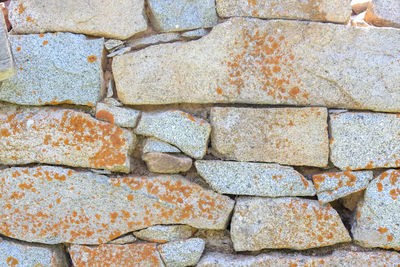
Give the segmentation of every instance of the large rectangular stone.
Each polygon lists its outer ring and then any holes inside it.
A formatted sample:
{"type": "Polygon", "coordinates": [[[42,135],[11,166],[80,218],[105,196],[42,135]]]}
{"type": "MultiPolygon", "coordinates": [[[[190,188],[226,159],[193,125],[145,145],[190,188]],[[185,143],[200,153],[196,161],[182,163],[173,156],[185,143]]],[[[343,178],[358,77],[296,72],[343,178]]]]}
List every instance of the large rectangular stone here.
{"type": "Polygon", "coordinates": [[[211,119],[212,131],[211,138],[213,150],[217,155],[231,159],[241,161],[250,161],[271,162],[290,165],[300,165],[309,166],[324,167],[328,164],[329,145],[327,126],[327,110],[324,108],[271,108],[267,109],[241,108],[218,108],[211,109],[211,119]]]}
{"type": "Polygon", "coordinates": [[[238,103],[308,105],[384,111],[400,111],[400,60],[400,30],[387,28],[359,28],[335,24],[282,20],[264,20],[244,18],[233,18],[214,27],[210,33],[199,40],[183,43],[164,44],[150,47],[133,53],[117,56],[112,63],[119,99],[126,104],[205,103],[238,103]]]}
{"type": "Polygon", "coordinates": [[[14,63],[9,42],[8,39],[8,33],[5,21],[2,12],[0,12],[0,81],[4,80],[10,77],[15,74],[14,63]]]}

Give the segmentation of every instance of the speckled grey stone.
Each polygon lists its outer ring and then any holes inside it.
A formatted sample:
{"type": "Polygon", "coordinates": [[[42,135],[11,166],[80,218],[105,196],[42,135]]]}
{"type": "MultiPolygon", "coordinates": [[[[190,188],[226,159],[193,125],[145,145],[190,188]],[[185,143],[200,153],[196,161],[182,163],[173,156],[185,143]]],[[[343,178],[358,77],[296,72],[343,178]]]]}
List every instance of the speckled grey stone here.
{"type": "Polygon", "coordinates": [[[124,48],[114,50],[113,52],[107,55],[107,57],[111,58],[117,56],[125,54],[131,51],[131,48],[129,47],[122,47],[124,48]]]}
{"type": "Polygon", "coordinates": [[[148,0],[149,7],[151,11],[151,15],[150,18],[153,26],[158,30],[164,32],[189,30],[192,29],[213,27],[217,22],[217,16],[215,8],[215,0],[193,0],[189,1],[185,0],[176,0],[172,1],[158,0],[148,0]]]}
{"type": "Polygon", "coordinates": [[[312,182],[307,180],[299,173],[290,166],[282,166],[277,164],[257,163],[208,160],[197,160],[195,165],[198,172],[211,186],[216,191],[223,194],[242,195],[265,196],[271,197],[292,196],[314,196],[316,191],[312,182]]]}
{"type": "Polygon", "coordinates": [[[4,80],[14,75],[15,73],[14,62],[10,46],[8,39],[8,33],[5,21],[2,12],[0,12],[0,81],[4,80]]]}
{"type": "Polygon", "coordinates": [[[29,266],[36,267],[42,266],[53,267],[63,267],[68,266],[66,255],[61,246],[48,246],[28,243],[5,239],[0,238],[0,266],[21,267],[29,266]]]}
{"type": "Polygon", "coordinates": [[[177,110],[169,110],[171,111],[159,112],[144,112],[135,130],[136,134],[155,137],[163,141],[171,144],[179,148],[181,151],[190,156],[197,159],[201,158],[205,155],[208,143],[208,139],[211,131],[211,125],[202,119],[194,117],[187,113],[177,110]]]}
{"type": "Polygon", "coordinates": [[[117,49],[121,48],[124,44],[124,42],[120,40],[112,39],[109,40],[104,43],[104,45],[107,50],[107,51],[112,52],[117,49]]]}
{"type": "Polygon", "coordinates": [[[102,79],[103,73],[101,65],[103,58],[103,39],[88,39],[83,35],[68,33],[58,33],[40,35],[36,34],[24,35],[9,35],[17,69],[17,74],[4,82],[0,87],[0,100],[25,105],[41,105],[67,103],[93,106],[99,101],[102,95],[102,79]]]}
{"type": "Polygon", "coordinates": [[[359,204],[357,208],[357,215],[351,229],[355,242],[365,247],[378,247],[399,249],[400,245],[400,228],[399,224],[400,220],[400,170],[390,170],[383,173],[372,181],[368,186],[364,194],[364,198],[359,204]]]}
{"type": "Polygon", "coordinates": [[[319,174],[313,176],[313,180],[317,193],[319,201],[324,204],[351,194],[365,189],[373,178],[373,171],[361,171],[357,172],[343,171],[345,172],[325,173],[319,174]]]}
{"type": "Polygon", "coordinates": [[[400,137],[399,133],[400,125],[400,116],[396,114],[344,112],[345,113],[338,113],[330,114],[330,122],[331,134],[330,157],[333,164],[337,167],[343,170],[353,170],[364,169],[381,168],[400,167],[400,137]]]}
{"type": "Polygon", "coordinates": [[[197,30],[188,31],[181,34],[181,36],[190,39],[197,39],[202,37],[206,35],[209,31],[205,29],[195,29],[197,30]]]}
{"type": "Polygon", "coordinates": [[[120,237],[117,238],[113,240],[108,242],[108,244],[126,244],[133,243],[138,239],[132,234],[127,234],[127,235],[120,237]]]}
{"type": "Polygon", "coordinates": [[[165,142],[159,140],[155,138],[150,137],[145,139],[142,150],[143,154],[151,152],[171,153],[180,153],[181,151],[177,148],[165,142]]]}
{"type": "Polygon", "coordinates": [[[371,0],[368,5],[367,11],[365,16],[365,20],[370,24],[377,26],[384,27],[393,27],[400,28],[400,1],[396,0],[371,0]]]}
{"type": "Polygon", "coordinates": [[[172,242],[161,245],[158,246],[158,250],[163,260],[167,267],[181,267],[192,266],[196,264],[199,260],[204,250],[205,246],[205,241],[199,238],[191,238],[186,240],[172,242]]]}
{"type": "Polygon", "coordinates": [[[143,240],[152,242],[163,243],[180,240],[190,238],[192,235],[195,229],[187,225],[156,225],[133,233],[136,237],[143,240]]]}
{"type": "Polygon", "coordinates": [[[152,45],[156,44],[167,43],[181,40],[182,39],[180,34],[178,33],[165,33],[161,34],[151,35],[149,36],[137,39],[133,39],[133,40],[128,42],[127,45],[133,49],[139,49],[152,45]]]}
{"type": "Polygon", "coordinates": [[[126,108],[118,107],[103,103],[97,103],[96,110],[96,118],[110,122],[122,127],[130,128],[134,128],[136,125],[141,112],[137,110],[126,108]]]}

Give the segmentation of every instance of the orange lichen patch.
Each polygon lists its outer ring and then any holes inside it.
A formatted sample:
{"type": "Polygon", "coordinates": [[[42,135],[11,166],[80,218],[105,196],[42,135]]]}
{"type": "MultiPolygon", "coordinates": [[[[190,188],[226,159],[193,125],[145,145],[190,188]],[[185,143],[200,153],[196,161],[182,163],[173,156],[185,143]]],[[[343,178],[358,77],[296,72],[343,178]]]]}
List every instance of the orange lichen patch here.
{"type": "Polygon", "coordinates": [[[107,121],[113,123],[114,123],[114,118],[113,114],[108,111],[104,110],[100,110],[96,112],[96,118],[107,121]]]}
{"type": "Polygon", "coordinates": [[[379,227],[378,230],[381,234],[383,234],[387,232],[389,230],[387,228],[383,228],[379,227]]]}
{"type": "Polygon", "coordinates": [[[387,238],[388,242],[394,241],[392,240],[394,239],[392,235],[387,235],[387,238]]]}
{"type": "Polygon", "coordinates": [[[89,56],[87,57],[87,61],[91,63],[95,62],[97,59],[98,58],[94,55],[89,56]]]}
{"type": "Polygon", "coordinates": [[[216,90],[217,94],[220,95],[221,95],[223,91],[222,88],[218,87],[216,90]]]}
{"type": "Polygon", "coordinates": [[[7,265],[11,267],[15,267],[19,262],[16,258],[9,256],[6,261],[7,265]]]}
{"type": "Polygon", "coordinates": [[[315,175],[312,177],[314,184],[315,188],[318,189],[319,189],[320,183],[324,182],[325,180],[325,176],[323,175],[315,175]]]}
{"type": "Polygon", "coordinates": [[[42,45],[43,44],[44,45],[48,44],[48,41],[47,40],[43,41],[42,45]]]}
{"type": "Polygon", "coordinates": [[[394,189],[394,188],[389,191],[389,192],[393,200],[396,200],[397,198],[400,194],[400,190],[398,188],[394,189]]]}
{"type": "Polygon", "coordinates": [[[21,50],[21,47],[18,46],[17,48],[16,46],[16,50],[19,51],[21,50]]]}
{"type": "Polygon", "coordinates": [[[378,182],[377,184],[377,188],[378,192],[382,192],[383,187],[382,183],[378,182]]]}
{"type": "Polygon", "coordinates": [[[365,167],[365,169],[372,169],[373,167],[374,162],[372,161],[370,161],[365,167]]]}
{"type": "Polygon", "coordinates": [[[18,10],[17,8],[18,11],[19,16],[21,14],[25,11],[26,8],[24,7],[23,3],[19,3],[21,4],[18,4],[18,10]]]}
{"type": "Polygon", "coordinates": [[[29,15],[26,19],[27,22],[34,22],[34,21],[29,15]]]}

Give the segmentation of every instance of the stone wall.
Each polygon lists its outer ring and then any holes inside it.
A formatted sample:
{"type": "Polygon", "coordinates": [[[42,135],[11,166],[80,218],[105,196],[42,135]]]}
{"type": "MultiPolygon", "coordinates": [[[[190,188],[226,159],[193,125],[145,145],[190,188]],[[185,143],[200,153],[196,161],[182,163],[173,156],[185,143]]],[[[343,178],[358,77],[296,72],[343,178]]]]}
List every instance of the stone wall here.
{"type": "Polygon", "coordinates": [[[400,1],[326,0],[184,0],[89,0],[10,0],[2,4],[5,20],[1,18],[0,51],[0,249],[0,266],[214,266],[400,266],[400,161],[400,1]]]}

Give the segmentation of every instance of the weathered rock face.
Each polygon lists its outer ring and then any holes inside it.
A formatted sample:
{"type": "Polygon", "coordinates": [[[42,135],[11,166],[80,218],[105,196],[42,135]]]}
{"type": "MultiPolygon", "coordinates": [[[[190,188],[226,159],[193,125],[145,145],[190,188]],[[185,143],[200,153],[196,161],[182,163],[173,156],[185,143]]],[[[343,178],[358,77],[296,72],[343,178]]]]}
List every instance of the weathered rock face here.
{"type": "Polygon", "coordinates": [[[157,30],[164,32],[189,30],[192,29],[213,27],[217,22],[217,16],[215,8],[215,1],[211,0],[195,0],[191,1],[181,0],[176,0],[173,2],[169,2],[161,0],[148,0],[148,4],[151,11],[151,18],[152,23],[157,30]]]}
{"type": "Polygon", "coordinates": [[[400,167],[400,138],[399,134],[400,118],[399,114],[373,113],[362,113],[346,112],[337,114],[330,114],[330,122],[332,138],[330,148],[330,157],[333,164],[343,170],[349,170],[396,167],[400,167]]]}
{"type": "Polygon", "coordinates": [[[120,267],[125,266],[139,267],[148,266],[161,267],[165,266],[162,261],[156,247],[156,244],[149,243],[147,244],[137,244],[117,245],[105,244],[95,247],[76,245],[72,245],[69,249],[73,265],[78,267],[85,266],[116,266],[120,267]]]}
{"type": "Polygon", "coordinates": [[[9,36],[17,69],[17,75],[3,82],[2,86],[0,86],[0,100],[25,105],[49,105],[66,103],[73,104],[93,106],[102,97],[102,81],[103,39],[88,39],[83,35],[67,33],[23,35],[11,35],[9,36]]]}
{"type": "Polygon", "coordinates": [[[366,16],[365,18],[367,22],[376,26],[389,27],[395,27],[400,28],[400,2],[395,0],[371,0],[368,5],[366,16]]]}
{"type": "Polygon", "coordinates": [[[174,155],[166,153],[150,152],[143,155],[142,158],[145,161],[149,171],[157,173],[174,173],[187,172],[191,168],[192,164],[192,158],[182,155],[174,155]]]}
{"type": "Polygon", "coordinates": [[[163,141],[171,144],[177,147],[186,154],[196,159],[201,158],[205,155],[209,137],[211,130],[211,125],[202,119],[194,117],[187,113],[176,110],[172,110],[168,111],[156,113],[144,112],[135,130],[136,134],[155,137],[163,141]]]}
{"type": "Polygon", "coordinates": [[[16,167],[0,170],[0,177],[3,181],[0,187],[0,219],[2,223],[0,227],[0,233],[10,237],[28,241],[52,244],[64,242],[79,244],[98,244],[107,242],[126,233],[159,224],[187,224],[197,228],[222,229],[226,226],[234,201],[229,198],[205,189],[180,177],[162,176],[153,178],[143,177],[110,178],[88,172],[78,172],[68,169],[58,167],[42,166],[44,167],[20,168],[16,167]]]}
{"type": "Polygon", "coordinates": [[[400,62],[395,60],[400,54],[400,29],[378,28],[366,29],[340,25],[281,20],[266,21],[257,19],[233,18],[214,27],[208,35],[199,40],[185,43],[157,45],[137,52],[116,57],[113,62],[113,71],[119,98],[124,104],[210,103],[242,103],[267,104],[311,105],[357,109],[368,109],[380,111],[400,111],[400,96],[399,83],[400,62]]]}
{"type": "Polygon", "coordinates": [[[363,201],[359,205],[357,208],[357,214],[352,229],[354,240],[361,245],[367,247],[379,247],[400,249],[400,229],[399,225],[400,217],[400,199],[398,199],[400,192],[400,170],[390,170],[383,173],[378,177],[371,181],[365,192],[363,201]]]}
{"type": "Polygon", "coordinates": [[[205,241],[199,238],[193,238],[185,240],[172,242],[168,243],[158,246],[158,250],[161,256],[167,267],[177,267],[194,266],[199,260],[202,254],[205,247],[205,241]]]}
{"type": "Polygon", "coordinates": [[[142,151],[144,155],[145,154],[151,152],[170,153],[180,153],[181,151],[175,147],[167,143],[161,141],[155,138],[149,137],[151,138],[146,138],[144,142],[142,151]]]}
{"type": "Polygon", "coordinates": [[[135,232],[134,233],[135,236],[140,239],[152,242],[163,243],[180,240],[182,239],[186,239],[191,237],[195,229],[187,225],[155,225],[157,226],[152,226],[148,228],[135,232]]]}
{"type": "Polygon", "coordinates": [[[10,7],[10,20],[16,33],[22,33],[66,32],[83,33],[89,35],[100,36],[118,39],[126,39],[139,32],[146,30],[147,26],[144,14],[144,0],[118,0],[111,6],[107,0],[93,0],[89,2],[76,0],[62,1],[57,1],[44,5],[42,1],[38,0],[12,0],[10,7]]]}
{"type": "Polygon", "coordinates": [[[194,163],[198,172],[210,185],[213,189],[222,194],[243,195],[266,196],[270,197],[291,196],[312,196],[316,194],[314,185],[291,167],[274,164],[257,163],[204,160],[199,160],[194,163]]]}
{"type": "Polygon", "coordinates": [[[12,241],[0,238],[0,266],[9,266],[13,267],[20,266],[38,266],[61,267],[68,266],[67,261],[66,255],[61,247],[53,246],[48,246],[28,244],[23,242],[12,241]]]}
{"type": "Polygon", "coordinates": [[[352,0],[351,2],[351,6],[353,11],[355,14],[359,14],[367,10],[368,6],[368,5],[371,0],[352,0]]]}
{"type": "Polygon", "coordinates": [[[4,80],[10,77],[15,74],[14,62],[10,46],[8,39],[7,28],[6,23],[2,14],[0,14],[0,81],[4,80]]]}
{"type": "Polygon", "coordinates": [[[254,256],[246,255],[234,255],[212,252],[205,254],[196,266],[201,267],[232,267],[230,266],[240,267],[278,266],[296,266],[300,267],[313,266],[327,266],[325,267],[336,266],[350,267],[359,266],[388,266],[400,264],[400,257],[398,253],[389,251],[376,251],[370,252],[354,251],[338,250],[329,255],[323,256],[308,256],[296,254],[271,253],[254,256]]]}
{"type": "Polygon", "coordinates": [[[319,201],[324,204],[332,201],[346,196],[364,189],[368,186],[369,182],[373,179],[373,171],[354,172],[346,171],[345,172],[327,173],[319,174],[312,177],[316,188],[319,201]]]}
{"type": "Polygon", "coordinates": [[[264,18],[273,18],[277,19],[281,18],[303,20],[324,21],[328,22],[345,23],[349,20],[352,11],[350,1],[344,0],[336,0],[332,1],[328,0],[316,1],[310,0],[306,1],[274,0],[257,0],[251,1],[229,0],[216,0],[218,16],[225,17],[231,17],[238,16],[264,18]]]}
{"type": "Polygon", "coordinates": [[[330,205],[322,206],[315,200],[288,197],[279,198],[241,197],[237,199],[231,225],[231,236],[235,251],[255,251],[267,248],[288,248],[298,250],[332,245],[338,243],[352,241],[338,214],[330,205]]]}
{"type": "Polygon", "coordinates": [[[96,118],[113,123],[121,127],[134,128],[136,125],[141,112],[136,110],[112,106],[112,105],[102,103],[98,103],[96,107],[96,118]]]}
{"type": "Polygon", "coordinates": [[[134,145],[136,137],[130,132],[122,129],[112,124],[96,120],[89,115],[85,113],[67,109],[60,109],[45,108],[24,110],[17,112],[0,112],[0,164],[19,164],[36,163],[59,164],[71,166],[96,168],[122,172],[129,172],[130,168],[129,154],[134,145]]]}
{"type": "Polygon", "coordinates": [[[211,139],[213,149],[215,153],[226,158],[241,161],[251,161],[274,162],[282,164],[295,165],[301,165],[323,167],[327,166],[329,150],[327,126],[327,110],[324,108],[277,108],[263,109],[241,108],[212,108],[210,121],[213,128],[211,139]]]}

